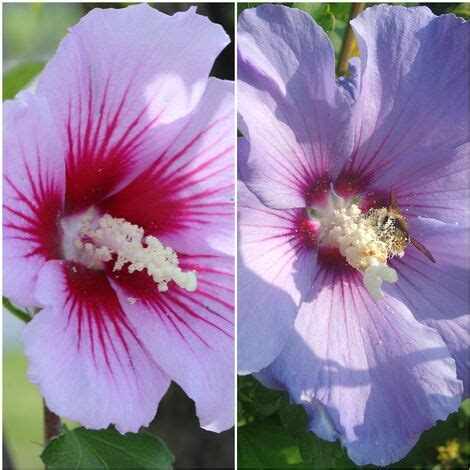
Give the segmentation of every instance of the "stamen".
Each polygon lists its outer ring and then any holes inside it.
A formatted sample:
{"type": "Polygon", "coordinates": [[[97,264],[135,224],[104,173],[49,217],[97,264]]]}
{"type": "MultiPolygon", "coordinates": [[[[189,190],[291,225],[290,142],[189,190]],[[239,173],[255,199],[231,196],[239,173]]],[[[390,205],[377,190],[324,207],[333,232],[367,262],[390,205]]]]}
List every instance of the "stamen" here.
{"type": "Polygon", "coordinates": [[[336,246],[349,264],[363,274],[363,282],[370,295],[375,299],[381,299],[381,286],[384,281],[395,283],[398,279],[396,271],[387,265],[387,260],[394,256],[403,256],[403,252],[398,246],[395,239],[395,228],[393,218],[389,217],[386,208],[376,209],[363,213],[353,200],[345,206],[335,204],[336,208],[323,216],[320,221],[322,229],[321,243],[332,246],[336,246]]]}
{"type": "Polygon", "coordinates": [[[90,268],[96,269],[102,267],[103,262],[109,262],[116,256],[113,271],[120,271],[126,265],[129,273],[146,270],[148,274],[158,286],[158,290],[162,292],[168,290],[168,282],[172,280],[183,289],[190,291],[195,291],[197,286],[196,271],[183,272],[179,266],[177,254],[169,247],[165,247],[155,236],[145,236],[142,228],[132,224],[121,218],[115,218],[105,213],[97,222],[92,224],[91,217],[85,217],[82,221],[82,226],[79,232],[79,238],[75,239],[74,244],[75,248],[81,251],[84,262],[90,268]]]}

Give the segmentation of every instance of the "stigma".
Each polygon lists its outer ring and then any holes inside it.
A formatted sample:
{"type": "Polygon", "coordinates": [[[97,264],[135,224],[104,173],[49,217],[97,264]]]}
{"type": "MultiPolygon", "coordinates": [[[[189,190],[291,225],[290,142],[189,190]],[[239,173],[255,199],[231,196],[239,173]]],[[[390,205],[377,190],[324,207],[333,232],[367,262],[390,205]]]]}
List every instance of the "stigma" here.
{"type": "Polygon", "coordinates": [[[336,247],[349,265],[361,273],[364,285],[371,297],[377,300],[382,297],[381,289],[383,282],[396,283],[398,279],[397,271],[387,264],[390,259],[396,256],[403,257],[406,244],[399,240],[395,221],[387,208],[373,209],[363,212],[358,205],[359,199],[354,197],[348,202],[343,198],[336,195],[332,188],[327,206],[319,209],[309,208],[308,212],[311,217],[319,223],[319,245],[336,247]]]}
{"type": "Polygon", "coordinates": [[[96,220],[91,212],[80,218],[80,227],[77,235],[73,241],[75,258],[90,269],[103,269],[104,263],[113,262],[113,271],[119,271],[126,268],[129,273],[145,270],[157,285],[159,292],[168,291],[168,282],[173,281],[180,287],[191,292],[197,289],[197,280],[195,271],[184,271],[180,268],[177,254],[172,248],[163,245],[157,237],[151,236],[145,236],[144,229],[121,218],[116,218],[106,214],[96,220]]]}

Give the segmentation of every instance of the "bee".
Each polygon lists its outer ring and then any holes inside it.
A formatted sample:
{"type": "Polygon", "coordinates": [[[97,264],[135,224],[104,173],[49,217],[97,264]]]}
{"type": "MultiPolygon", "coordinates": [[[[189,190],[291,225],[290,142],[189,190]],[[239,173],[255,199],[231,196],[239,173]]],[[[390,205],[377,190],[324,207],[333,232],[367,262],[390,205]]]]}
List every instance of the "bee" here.
{"type": "Polygon", "coordinates": [[[398,252],[402,252],[410,243],[428,258],[431,262],[435,263],[436,262],[433,256],[427,248],[421,243],[410,235],[407,220],[400,211],[398,205],[395,194],[392,191],[390,195],[390,203],[387,209],[387,213],[382,222],[383,225],[392,223],[393,229],[393,243],[394,251],[398,252]]]}

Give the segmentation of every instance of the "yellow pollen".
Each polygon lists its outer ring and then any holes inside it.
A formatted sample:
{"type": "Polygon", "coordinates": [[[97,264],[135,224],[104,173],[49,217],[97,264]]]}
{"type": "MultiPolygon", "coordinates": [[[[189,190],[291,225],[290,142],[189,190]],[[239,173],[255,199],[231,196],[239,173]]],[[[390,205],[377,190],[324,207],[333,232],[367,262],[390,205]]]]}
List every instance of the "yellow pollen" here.
{"type": "Polygon", "coordinates": [[[343,200],[339,204],[335,202],[335,207],[320,218],[321,227],[323,232],[320,243],[338,247],[340,252],[345,258],[348,264],[362,273],[364,285],[369,293],[374,299],[382,298],[381,286],[384,281],[395,283],[398,279],[396,271],[387,265],[387,260],[394,256],[403,256],[403,251],[399,252],[395,242],[393,220],[387,217],[387,208],[376,209],[363,213],[357,205],[353,203],[346,207],[343,200]]]}
{"type": "MultiPolygon", "coordinates": [[[[91,216],[85,216],[82,220],[82,224],[78,238],[74,240],[74,247],[81,251],[83,260],[88,267],[94,269],[100,268],[104,262],[109,262],[116,256],[113,271],[119,271],[126,266],[129,273],[146,270],[148,274],[158,286],[158,290],[162,292],[168,290],[168,283],[172,280],[179,286],[188,291],[195,291],[197,286],[197,280],[195,271],[189,271],[183,272],[180,267],[176,252],[169,247],[165,247],[155,236],[145,236],[142,228],[121,218],[115,218],[106,214],[93,224],[91,216]]],[[[136,302],[134,298],[129,298],[130,303],[136,302]]]]}

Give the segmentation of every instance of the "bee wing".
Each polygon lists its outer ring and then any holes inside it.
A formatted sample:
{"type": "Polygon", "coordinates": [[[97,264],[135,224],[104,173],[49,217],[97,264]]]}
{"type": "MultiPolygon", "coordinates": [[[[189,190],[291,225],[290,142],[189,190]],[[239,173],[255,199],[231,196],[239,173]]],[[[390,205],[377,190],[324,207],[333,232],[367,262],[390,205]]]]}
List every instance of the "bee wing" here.
{"type": "Polygon", "coordinates": [[[428,249],[421,243],[412,237],[410,237],[410,240],[413,245],[421,252],[431,261],[434,263],[436,263],[435,259],[434,258],[428,249]]]}

